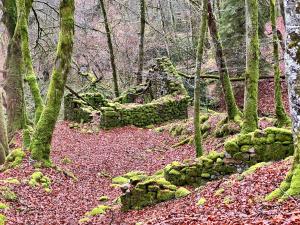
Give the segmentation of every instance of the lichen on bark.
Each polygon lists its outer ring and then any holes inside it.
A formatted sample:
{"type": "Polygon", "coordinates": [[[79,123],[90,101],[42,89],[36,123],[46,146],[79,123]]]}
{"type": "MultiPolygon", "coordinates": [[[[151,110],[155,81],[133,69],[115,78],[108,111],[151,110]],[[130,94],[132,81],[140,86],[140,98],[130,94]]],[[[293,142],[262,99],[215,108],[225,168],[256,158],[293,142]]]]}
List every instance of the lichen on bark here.
{"type": "Polygon", "coordinates": [[[294,140],[294,159],[293,164],[291,169],[288,173],[284,181],[280,185],[280,187],[275,190],[267,196],[266,195],[266,200],[281,199],[285,199],[291,196],[300,196],[300,101],[299,103],[300,95],[300,25],[300,2],[292,0],[285,0],[286,23],[287,37],[287,42],[285,58],[286,68],[286,72],[288,80],[289,99],[290,105],[290,109],[292,121],[292,125],[294,140]]]}

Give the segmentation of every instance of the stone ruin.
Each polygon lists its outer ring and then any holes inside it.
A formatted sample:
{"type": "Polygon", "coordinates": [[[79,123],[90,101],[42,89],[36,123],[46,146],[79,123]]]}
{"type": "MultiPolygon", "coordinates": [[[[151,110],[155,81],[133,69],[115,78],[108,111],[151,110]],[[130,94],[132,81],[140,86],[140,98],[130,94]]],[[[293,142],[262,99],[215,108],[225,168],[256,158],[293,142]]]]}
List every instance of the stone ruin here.
{"type": "Polygon", "coordinates": [[[213,151],[208,154],[192,160],[186,160],[183,162],[173,162],[158,172],[151,176],[136,176],[136,173],[132,176],[120,176],[113,179],[113,183],[122,182],[121,190],[124,192],[120,197],[123,210],[140,209],[146,206],[153,205],[160,202],[186,196],[189,192],[181,187],[187,185],[200,186],[210,181],[219,179],[225,176],[245,171],[248,167],[260,165],[264,165],[263,162],[277,161],[293,155],[294,149],[292,134],[290,130],[279,128],[271,127],[264,130],[257,130],[251,133],[238,135],[232,139],[225,141],[225,151],[220,153],[213,151]]]}
{"type": "Polygon", "coordinates": [[[190,102],[190,98],[183,84],[182,79],[171,62],[168,58],[159,58],[149,71],[147,78],[146,83],[142,84],[130,89],[123,93],[118,98],[111,100],[104,98],[102,94],[98,92],[74,94],[71,93],[65,96],[65,110],[64,112],[65,120],[77,122],[91,122],[92,116],[95,112],[100,114],[100,126],[105,129],[109,128],[118,127],[129,125],[134,125],[140,127],[145,127],[149,125],[162,123],[168,121],[176,119],[184,119],[188,117],[188,107],[190,102]]]}

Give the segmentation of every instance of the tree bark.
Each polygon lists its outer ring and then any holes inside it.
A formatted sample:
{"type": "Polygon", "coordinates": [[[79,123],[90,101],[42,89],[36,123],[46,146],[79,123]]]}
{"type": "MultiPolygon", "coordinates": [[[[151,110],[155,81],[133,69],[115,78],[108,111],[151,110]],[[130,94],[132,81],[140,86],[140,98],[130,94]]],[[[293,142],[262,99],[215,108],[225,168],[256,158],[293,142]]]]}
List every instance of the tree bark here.
{"type": "Polygon", "coordinates": [[[146,0],[140,0],[140,11],[141,15],[140,20],[140,41],[139,48],[138,65],[137,80],[137,84],[141,84],[143,80],[143,75],[144,57],[144,45],[145,33],[146,15],[146,0]]]}
{"type": "Polygon", "coordinates": [[[230,80],[225,59],[223,52],[223,48],[220,39],[217,26],[215,17],[213,13],[211,2],[210,0],[208,2],[208,25],[212,39],[215,49],[215,56],[216,62],[218,69],[223,90],[224,97],[227,110],[228,121],[229,120],[239,120],[240,118],[240,114],[241,114],[236,103],[236,101],[232,90],[232,86],[230,80]]]}
{"type": "Polygon", "coordinates": [[[287,37],[286,53],[285,57],[286,69],[286,73],[288,80],[289,99],[291,112],[292,121],[292,125],[294,141],[294,161],[292,167],[290,171],[287,175],[285,180],[281,183],[280,187],[271,193],[265,198],[268,200],[272,200],[278,198],[286,199],[291,196],[300,196],[300,106],[299,102],[300,96],[300,4],[299,0],[285,0],[286,23],[287,37]]]}
{"type": "Polygon", "coordinates": [[[6,108],[8,124],[7,125],[9,140],[13,137],[16,131],[24,127],[25,107],[23,85],[23,74],[22,61],[21,40],[21,36],[17,32],[15,35],[15,30],[17,22],[16,0],[2,0],[3,8],[3,21],[8,31],[9,43],[7,51],[7,57],[5,63],[5,68],[6,72],[4,78],[5,79],[4,90],[6,93],[6,98],[7,108],[6,108]]]}
{"type": "Polygon", "coordinates": [[[28,24],[28,18],[30,10],[32,6],[32,0],[16,0],[17,12],[18,17],[17,24],[15,32],[21,35],[21,48],[24,67],[24,71],[25,79],[29,86],[32,94],[35,105],[35,123],[37,123],[44,107],[42,98],[40,92],[40,90],[34,70],[31,56],[30,51],[29,41],[28,24]]]}
{"type": "Polygon", "coordinates": [[[208,0],[203,0],[202,15],[200,28],[199,35],[197,52],[196,63],[196,75],[195,80],[194,101],[194,122],[195,138],[196,156],[199,157],[203,154],[202,139],[200,124],[200,105],[201,85],[200,87],[201,76],[202,64],[204,49],[205,37],[206,39],[208,12],[207,13],[208,5],[208,0]]]}
{"type": "Polygon", "coordinates": [[[273,49],[274,69],[274,76],[275,94],[274,92],[275,100],[275,109],[277,121],[277,125],[280,127],[291,124],[290,123],[290,121],[285,111],[282,99],[281,86],[280,72],[279,55],[279,46],[278,41],[279,43],[277,32],[276,21],[277,17],[276,8],[276,0],[270,0],[270,12],[272,28],[273,42],[273,49]]]}
{"type": "Polygon", "coordinates": [[[3,98],[2,91],[0,91],[0,164],[4,164],[6,156],[9,154],[9,149],[7,133],[7,129],[6,125],[4,112],[2,98],[3,98]]]}
{"type": "Polygon", "coordinates": [[[50,147],[53,133],[60,109],[67,77],[71,66],[73,46],[74,28],[74,12],[75,8],[74,4],[74,0],[61,0],[60,7],[60,31],[55,64],[52,74],[45,107],[37,124],[30,147],[32,158],[47,165],[50,165],[50,147]]]}
{"type": "Polygon", "coordinates": [[[117,71],[115,60],[114,50],[113,47],[111,33],[111,29],[109,23],[105,6],[104,1],[105,0],[99,0],[100,2],[101,7],[104,20],[105,27],[107,39],[107,43],[109,48],[110,58],[112,70],[113,79],[114,87],[114,92],[116,97],[119,97],[120,93],[119,92],[118,80],[117,71]]]}
{"type": "Polygon", "coordinates": [[[258,126],[258,112],[257,114],[258,106],[258,90],[259,68],[259,52],[258,21],[258,0],[245,0],[246,10],[246,50],[247,54],[246,57],[246,69],[245,90],[244,113],[244,122],[242,128],[242,133],[248,133],[254,131],[258,126]]]}

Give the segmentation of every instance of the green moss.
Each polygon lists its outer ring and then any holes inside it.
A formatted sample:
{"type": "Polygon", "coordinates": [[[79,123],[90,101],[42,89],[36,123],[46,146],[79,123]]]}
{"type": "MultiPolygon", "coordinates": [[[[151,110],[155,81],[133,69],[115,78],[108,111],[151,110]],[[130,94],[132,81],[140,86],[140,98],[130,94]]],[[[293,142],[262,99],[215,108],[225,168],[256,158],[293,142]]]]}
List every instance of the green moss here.
{"type": "Polygon", "coordinates": [[[198,206],[202,206],[206,203],[206,199],[202,197],[202,198],[199,199],[196,205],[198,206]]]}
{"type": "Polygon", "coordinates": [[[228,205],[234,202],[234,199],[230,196],[225,196],[224,200],[223,201],[224,204],[228,205]]]}
{"type": "Polygon", "coordinates": [[[224,147],[226,152],[232,155],[238,152],[239,152],[240,149],[236,141],[236,139],[234,139],[226,141],[224,147]]]}
{"type": "Polygon", "coordinates": [[[8,208],[10,207],[5,204],[0,202],[0,210],[1,210],[10,209],[8,208]]]}
{"type": "Polygon", "coordinates": [[[50,177],[49,179],[46,175],[45,177],[42,172],[38,171],[35,171],[31,176],[29,181],[28,182],[29,186],[34,187],[40,186],[43,187],[46,192],[50,192],[51,191],[50,187],[51,183],[50,177]]]}
{"type": "Polygon", "coordinates": [[[107,210],[109,210],[112,208],[109,206],[104,205],[100,205],[96,207],[90,211],[86,213],[86,216],[95,216],[105,214],[107,210]]]}
{"type": "Polygon", "coordinates": [[[222,158],[222,154],[215,151],[211,151],[206,157],[214,161],[216,161],[218,158],[222,158]]]}
{"type": "Polygon", "coordinates": [[[263,162],[259,162],[261,163],[258,163],[252,166],[242,173],[242,177],[243,176],[245,177],[250,175],[256,172],[257,169],[270,165],[270,163],[263,162]]]}
{"type": "Polygon", "coordinates": [[[225,190],[224,188],[221,188],[217,190],[214,194],[215,196],[219,196],[223,194],[225,190]]]}
{"type": "Polygon", "coordinates": [[[70,158],[66,157],[64,157],[61,161],[62,164],[66,165],[67,164],[71,164],[72,162],[72,160],[70,158]]]}
{"type": "Polygon", "coordinates": [[[280,134],[292,136],[292,131],[289,129],[279,128],[273,127],[269,127],[264,130],[267,134],[280,134]]]}
{"type": "Polygon", "coordinates": [[[83,218],[78,221],[80,225],[81,224],[82,224],[90,222],[91,219],[87,217],[85,217],[83,218]]]}
{"type": "Polygon", "coordinates": [[[61,104],[64,94],[64,89],[71,65],[73,48],[74,26],[74,18],[75,4],[73,0],[60,1],[60,31],[56,54],[55,65],[52,72],[50,84],[47,93],[46,104],[34,131],[30,148],[32,158],[37,161],[41,162],[46,166],[51,163],[50,159],[51,141],[56,122],[60,112],[61,104]]]}
{"type": "Polygon", "coordinates": [[[300,194],[300,165],[299,165],[295,168],[294,169],[292,173],[292,178],[289,189],[287,190],[286,195],[289,196],[299,196],[300,194]]]}
{"type": "Polygon", "coordinates": [[[7,220],[6,216],[2,214],[0,214],[0,225],[5,225],[5,223],[7,220]]]}
{"type": "Polygon", "coordinates": [[[18,148],[20,149],[16,149],[11,152],[10,153],[7,157],[6,160],[5,165],[6,163],[7,168],[14,168],[20,165],[22,162],[25,156],[26,155],[24,151],[22,151],[22,149],[18,148]]]}
{"type": "Polygon", "coordinates": [[[99,201],[104,202],[109,201],[109,197],[107,196],[102,196],[98,198],[99,201]]]}
{"type": "Polygon", "coordinates": [[[1,191],[1,196],[7,201],[17,201],[18,199],[18,198],[17,194],[8,187],[4,186],[5,187],[1,187],[0,193],[1,191]]]}
{"type": "Polygon", "coordinates": [[[131,181],[129,179],[121,176],[119,176],[112,179],[112,181],[113,184],[119,184],[120,185],[129,183],[131,181]]]}
{"type": "Polygon", "coordinates": [[[201,176],[203,178],[208,179],[212,176],[208,173],[202,173],[201,176]]]}
{"type": "Polygon", "coordinates": [[[185,197],[191,193],[188,189],[181,187],[180,188],[176,190],[175,194],[175,198],[177,199],[185,197]]]}
{"type": "Polygon", "coordinates": [[[167,201],[175,198],[175,192],[170,190],[159,190],[157,193],[157,197],[158,201],[163,202],[163,201],[167,201]]]}
{"type": "Polygon", "coordinates": [[[0,182],[11,184],[20,185],[21,183],[18,179],[14,178],[8,178],[4,180],[0,180],[0,182]]]}
{"type": "Polygon", "coordinates": [[[252,144],[252,137],[253,133],[247,133],[249,134],[244,134],[238,135],[237,140],[237,144],[240,145],[247,145],[252,144]]]}

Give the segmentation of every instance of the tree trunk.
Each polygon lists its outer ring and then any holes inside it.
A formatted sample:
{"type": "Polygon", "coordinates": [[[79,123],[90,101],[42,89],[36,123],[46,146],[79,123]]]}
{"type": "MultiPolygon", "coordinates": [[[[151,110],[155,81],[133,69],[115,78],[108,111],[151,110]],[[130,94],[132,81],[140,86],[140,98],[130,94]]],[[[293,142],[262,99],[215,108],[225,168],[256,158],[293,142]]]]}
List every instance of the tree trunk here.
{"type": "Polygon", "coordinates": [[[28,23],[28,18],[30,10],[32,6],[32,0],[16,0],[17,9],[17,13],[18,17],[17,24],[15,32],[21,35],[21,48],[25,74],[25,78],[30,88],[33,98],[35,105],[35,123],[37,123],[39,119],[43,109],[43,102],[35,73],[33,67],[32,58],[31,58],[29,42],[28,23]]]}
{"type": "Polygon", "coordinates": [[[300,107],[299,103],[300,95],[300,2],[291,0],[285,0],[286,24],[287,36],[286,55],[285,59],[286,67],[286,73],[288,80],[289,98],[291,113],[293,129],[294,143],[294,162],[291,171],[287,175],[285,180],[281,184],[279,188],[274,191],[265,198],[268,200],[272,200],[277,198],[281,198],[285,199],[291,196],[300,196],[300,107]]]}
{"type": "Polygon", "coordinates": [[[107,38],[107,43],[109,48],[110,58],[112,70],[113,79],[115,96],[118,97],[119,97],[120,93],[119,92],[118,81],[117,70],[115,60],[114,50],[113,47],[111,33],[111,29],[109,24],[106,10],[104,2],[104,0],[100,0],[100,3],[104,20],[105,27],[107,38]]]}
{"type": "Polygon", "coordinates": [[[138,65],[137,80],[137,84],[141,84],[143,80],[143,74],[144,56],[144,45],[145,33],[146,15],[146,5],[145,0],[140,0],[140,11],[141,15],[140,20],[140,41],[139,48],[138,65]]]}
{"type": "Polygon", "coordinates": [[[30,146],[32,158],[43,163],[47,166],[50,162],[49,158],[50,152],[50,147],[53,133],[60,109],[62,100],[64,94],[64,90],[71,63],[73,47],[74,27],[74,12],[75,8],[74,4],[74,0],[61,0],[60,7],[60,31],[56,57],[55,64],[52,74],[49,88],[47,96],[46,104],[34,132],[32,141],[30,146]]]}
{"type": "Polygon", "coordinates": [[[200,123],[200,104],[201,86],[200,88],[201,74],[202,64],[204,49],[205,37],[206,39],[208,12],[207,14],[208,4],[208,0],[203,0],[202,15],[200,28],[199,35],[197,52],[196,65],[195,89],[194,92],[194,119],[195,141],[196,153],[197,157],[199,157],[203,154],[202,141],[200,123]]]}
{"type": "Polygon", "coordinates": [[[228,120],[239,120],[240,118],[240,114],[241,114],[237,106],[235,98],[233,92],[232,87],[225,60],[223,52],[223,48],[221,43],[220,38],[218,31],[215,17],[213,13],[212,8],[211,1],[209,0],[208,3],[208,25],[212,39],[215,49],[215,56],[216,62],[220,76],[220,80],[222,85],[227,111],[228,116],[228,120]]]}
{"type": "Polygon", "coordinates": [[[277,121],[277,126],[281,127],[290,124],[290,121],[285,111],[282,99],[281,86],[280,72],[279,55],[279,48],[277,31],[276,22],[277,17],[276,8],[276,0],[270,0],[270,13],[272,26],[273,42],[273,49],[274,69],[274,74],[275,94],[275,109],[277,121]]]}
{"type": "Polygon", "coordinates": [[[9,148],[8,144],[7,131],[3,106],[2,97],[3,99],[2,91],[0,91],[0,164],[4,164],[6,156],[9,154],[9,148]]]}
{"type": "Polygon", "coordinates": [[[8,32],[9,42],[7,53],[7,57],[5,63],[5,68],[7,72],[4,77],[5,79],[4,89],[6,93],[6,100],[7,106],[6,110],[8,123],[7,122],[8,135],[10,139],[13,137],[15,132],[20,129],[24,128],[25,106],[24,100],[23,81],[22,59],[21,42],[21,38],[20,34],[15,34],[15,28],[17,23],[16,4],[15,0],[2,0],[3,8],[3,21],[6,27],[8,32]]]}
{"type": "Polygon", "coordinates": [[[259,52],[258,21],[258,0],[246,0],[246,44],[246,67],[245,90],[244,113],[244,121],[242,129],[242,133],[248,133],[254,131],[258,126],[258,90],[259,68],[259,52]]]}

